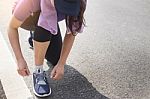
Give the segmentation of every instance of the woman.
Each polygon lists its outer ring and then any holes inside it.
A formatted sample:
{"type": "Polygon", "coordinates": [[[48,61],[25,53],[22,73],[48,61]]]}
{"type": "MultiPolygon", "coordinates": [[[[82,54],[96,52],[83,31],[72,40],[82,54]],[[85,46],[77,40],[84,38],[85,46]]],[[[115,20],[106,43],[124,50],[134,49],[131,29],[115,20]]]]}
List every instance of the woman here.
{"type": "MultiPolygon", "coordinates": [[[[47,80],[45,76],[45,73],[43,69],[43,64],[46,53],[48,48],[52,48],[51,46],[52,41],[53,38],[62,37],[57,35],[60,35],[60,32],[59,27],[57,22],[60,20],[65,19],[66,21],[67,30],[61,50],[60,56],[51,73],[51,78],[55,79],[53,80],[58,80],[62,78],[64,74],[64,66],[74,41],[76,33],[82,31],[82,27],[84,24],[83,20],[83,16],[85,9],[86,1],[82,0],[31,0],[19,0],[19,1],[17,5],[14,10],[14,12],[9,24],[8,31],[8,36],[13,50],[17,61],[18,69],[18,73],[22,76],[26,76],[30,73],[26,62],[22,54],[19,41],[18,33],[18,29],[25,20],[30,15],[34,12],[41,11],[40,14],[37,26],[34,33],[34,53],[35,71],[33,74],[33,90],[36,96],[43,97],[50,95],[51,94],[51,90],[49,87],[47,80]]],[[[54,47],[55,49],[55,44],[53,44],[53,49],[54,47]]]]}

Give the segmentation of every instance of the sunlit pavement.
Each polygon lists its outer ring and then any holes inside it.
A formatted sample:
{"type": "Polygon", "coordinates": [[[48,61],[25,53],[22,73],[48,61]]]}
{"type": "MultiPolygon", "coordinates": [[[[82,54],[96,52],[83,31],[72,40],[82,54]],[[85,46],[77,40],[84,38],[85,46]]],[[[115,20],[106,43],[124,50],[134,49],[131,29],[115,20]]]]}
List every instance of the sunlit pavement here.
{"type": "MultiPolygon", "coordinates": [[[[76,37],[76,40],[66,66],[65,67],[65,75],[63,80],[59,81],[53,81],[49,78],[49,82],[52,88],[53,92],[51,96],[45,99],[105,99],[109,98],[112,99],[150,99],[150,67],[150,46],[150,33],[149,35],[150,27],[150,1],[146,0],[99,0],[91,1],[89,0],[86,15],[86,22],[87,26],[85,29],[84,33],[80,34],[76,37]]],[[[9,41],[6,37],[6,26],[8,22],[8,18],[11,16],[10,6],[13,1],[5,0],[0,5],[2,9],[0,16],[1,21],[0,28],[7,42],[9,41]]],[[[29,65],[30,70],[33,71],[33,51],[29,47],[27,40],[28,32],[23,30],[20,30],[22,49],[25,57],[29,65]]],[[[32,94],[31,76],[24,79],[32,94]]],[[[50,71],[46,65],[45,67],[49,76],[50,71]]],[[[62,27],[63,32],[65,27],[62,27]]]]}
{"type": "MultiPolygon", "coordinates": [[[[17,69],[16,64],[8,48],[8,47],[1,34],[1,31],[0,33],[0,43],[1,41],[0,46],[0,76],[1,88],[0,90],[4,91],[3,92],[3,96],[4,94],[7,98],[8,99],[30,99],[28,98],[32,97],[30,92],[25,83],[22,77],[18,75],[17,71],[16,71],[17,69]]],[[[0,97],[0,98],[5,99],[4,97],[0,97]]]]}

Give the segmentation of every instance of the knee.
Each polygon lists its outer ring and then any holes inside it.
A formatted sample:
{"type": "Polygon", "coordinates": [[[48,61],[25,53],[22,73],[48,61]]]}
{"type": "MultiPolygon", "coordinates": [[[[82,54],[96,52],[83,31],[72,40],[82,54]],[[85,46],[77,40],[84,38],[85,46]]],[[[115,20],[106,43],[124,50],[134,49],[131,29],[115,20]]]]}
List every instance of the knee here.
{"type": "Polygon", "coordinates": [[[34,33],[33,39],[38,42],[43,42],[50,41],[51,40],[52,34],[50,33],[51,32],[41,27],[37,26],[34,33]]]}

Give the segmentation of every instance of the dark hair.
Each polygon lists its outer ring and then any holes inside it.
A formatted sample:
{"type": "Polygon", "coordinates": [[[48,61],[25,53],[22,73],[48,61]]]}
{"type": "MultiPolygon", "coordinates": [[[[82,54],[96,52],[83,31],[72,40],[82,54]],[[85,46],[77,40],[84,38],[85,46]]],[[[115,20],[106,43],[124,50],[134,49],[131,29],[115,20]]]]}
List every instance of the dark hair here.
{"type": "Polygon", "coordinates": [[[69,28],[71,33],[75,36],[75,33],[73,32],[79,31],[80,31],[80,30],[82,27],[83,24],[85,26],[84,12],[85,12],[87,0],[80,0],[80,11],[78,16],[67,16],[66,14],[66,24],[67,28],[69,28]]]}

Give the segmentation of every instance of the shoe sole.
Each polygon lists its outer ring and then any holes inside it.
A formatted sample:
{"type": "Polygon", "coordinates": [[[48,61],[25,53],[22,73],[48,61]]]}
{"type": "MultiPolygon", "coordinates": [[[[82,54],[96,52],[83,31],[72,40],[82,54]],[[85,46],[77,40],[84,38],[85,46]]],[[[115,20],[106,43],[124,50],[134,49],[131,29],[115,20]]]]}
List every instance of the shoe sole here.
{"type": "MultiPolygon", "coordinates": [[[[41,97],[46,97],[51,95],[51,89],[50,87],[50,92],[48,94],[40,95],[37,93],[36,93],[33,83],[32,84],[33,88],[33,92],[36,96],[41,97]]],[[[32,77],[32,82],[33,80],[33,75],[32,77]]]]}

